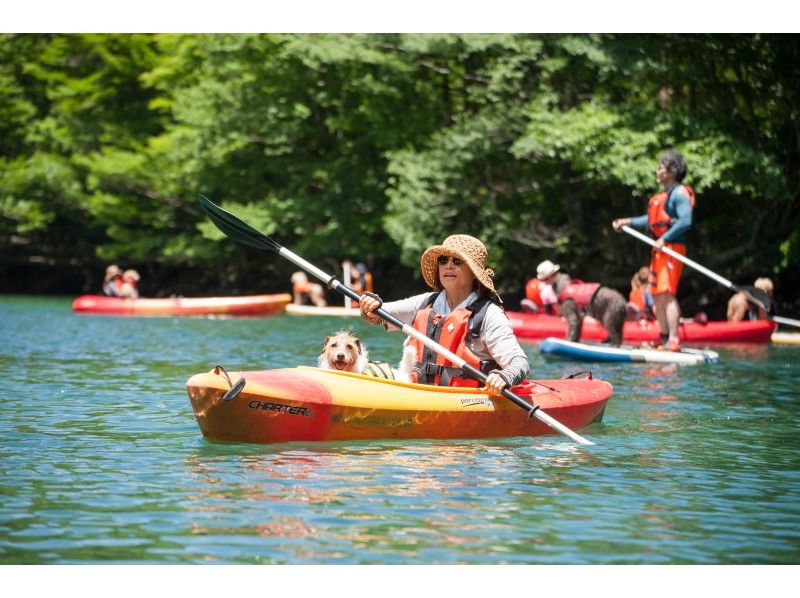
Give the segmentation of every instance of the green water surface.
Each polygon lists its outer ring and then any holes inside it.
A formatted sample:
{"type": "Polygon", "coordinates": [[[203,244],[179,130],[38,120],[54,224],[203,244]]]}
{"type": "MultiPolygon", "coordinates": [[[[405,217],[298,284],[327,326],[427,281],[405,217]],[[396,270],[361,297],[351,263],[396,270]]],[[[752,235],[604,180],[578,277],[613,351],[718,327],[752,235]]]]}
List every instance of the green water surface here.
{"type": "MultiPolygon", "coordinates": [[[[285,315],[251,319],[106,317],[73,314],[67,298],[0,297],[0,365],[2,369],[0,432],[0,564],[180,564],[184,563],[357,564],[779,564],[800,562],[800,396],[800,346],[715,346],[722,356],[719,365],[693,367],[632,364],[594,364],[587,367],[616,387],[603,422],[581,431],[598,445],[581,449],[560,436],[498,440],[316,443],[270,445],[214,444],[202,438],[183,386],[189,377],[221,363],[231,370],[313,365],[324,336],[349,323],[378,360],[399,361],[403,336],[338,318],[304,318],[285,315]]],[[[535,344],[526,344],[534,378],[557,378],[588,365],[542,359],[535,344]]]]}

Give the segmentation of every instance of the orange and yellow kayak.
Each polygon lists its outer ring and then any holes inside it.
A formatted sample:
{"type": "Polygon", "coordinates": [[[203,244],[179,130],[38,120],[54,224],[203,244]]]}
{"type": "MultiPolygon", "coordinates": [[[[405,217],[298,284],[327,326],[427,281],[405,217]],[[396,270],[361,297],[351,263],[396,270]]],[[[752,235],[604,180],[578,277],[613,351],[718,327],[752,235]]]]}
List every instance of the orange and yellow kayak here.
{"type": "MultiPolygon", "coordinates": [[[[414,439],[485,438],[557,434],[554,430],[504,397],[489,396],[481,389],[428,386],[311,367],[225,373],[219,369],[192,376],[187,382],[189,397],[202,434],[210,440],[251,443],[273,443],[295,441],[326,441],[376,439],[414,439]],[[245,377],[246,383],[241,393],[227,401],[222,397],[240,377],[245,377]]],[[[513,389],[520,397],[541,407],[546,413],[573,430],[601,421],[605,406],[612,394],[613,387],[602,379],[576,379],[540,381],[547,387],[528,381],[513,389]]]]}
{"type": "Polygon", "coordinates": [[[276,294],[230,297],[189,298],[185,297],[163,298],[139,298],[135,299],[94,295],[83,295],[73,300],[72,307],[74,312],[113,315],[148,316],[182,316],[217,315],[240,316],[262,316],[281,313],[293,297],[288,293],[276,294]]]}

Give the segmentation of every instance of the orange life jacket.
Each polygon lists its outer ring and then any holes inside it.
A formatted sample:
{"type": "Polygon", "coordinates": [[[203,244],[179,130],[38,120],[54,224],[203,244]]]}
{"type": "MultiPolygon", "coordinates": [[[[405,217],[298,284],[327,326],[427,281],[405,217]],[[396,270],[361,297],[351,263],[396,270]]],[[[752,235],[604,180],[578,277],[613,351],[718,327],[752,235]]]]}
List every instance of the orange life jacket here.
{"type": "MultiPolygon", "coordinates": [[[[648,221],[648,230],[655,239],[660,238],[671,227],[675,220],[666,211],[669,195],[665,190],[654,195],[649,199],[647,211],[648,221]]],[[[696,196],[692,187],[688,185],[682,185],[687,191],[689,196],[692,209],[694,209],[696,201],[696,196]]],[[[673,191],[678,187],[676,186],[673,191]]]]}
{"type": "MultiPolygon", "coordinates": [[[[434,312],[432,306],[439,294],[433,294],[427,302],[418,310],[413,323],[414,328],[463,359],[471,366],[485,372],[498,368],[494,361],[482,362],[469,347],[471,341],[478,338],[485,314],[492,301],[489,297],[481,297],[466,307],[457,308],[444,317],[434,312]]],[[[452,363],[411,336],[407,344],[415,348],[415,371],[411,376],[413,381],[423,384],[432,384],[446,386],[479,387],[480,383],[476,380],[465,377],[462,369],[454,367],[452,363]]]]}
{"type": "Polygon", "coordinates": [[[645,297],[645,293],[646,285],[643,285],[633,290],[632,289],[629,295],[629,301],[638,307],[640,311],[640,313],[644,313],[647,308],[647,303],[645,297]]]}
{"type": "Polygon", "coordinates": [[[293,291],[299,293],[309,293],[314,290],[315,285],[316,284],[310,281],[298,283],[293,284],[293,291]]]}
{"type": "Polygon", "coordinates": [[[579,308],[588,308],[592,298],[601,285],[598,283],[590,283],[577,280],[572,280],[561,292],[558,297],[560,303],[568,299],[573,299],[579,308]]]}
{"type": "Polygon", "coordinates": [[[526,284],[525,292],[526,298],[532,302],[538,307],[542,309],[546,314],[559,315],[560,313],[560,306],[557,304],[545,304],[541,296],[541,281],[536,278],[531,278],[526,284]]]}
{"type": "Polygon", "coordinates": [[[540,281],[536,278],[532,278],[527,282],[525,290],[525,294],[527,299],[531,301],[535,304],[540,307],[544,307],[540,292],[540,281]]]}

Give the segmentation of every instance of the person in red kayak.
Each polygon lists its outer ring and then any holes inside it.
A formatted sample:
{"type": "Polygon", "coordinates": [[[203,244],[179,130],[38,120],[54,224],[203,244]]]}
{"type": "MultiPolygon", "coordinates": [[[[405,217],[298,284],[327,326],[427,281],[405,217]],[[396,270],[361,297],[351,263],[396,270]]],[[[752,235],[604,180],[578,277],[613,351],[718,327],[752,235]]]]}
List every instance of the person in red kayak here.
{"type": "MultiPolygon", "coordinates": [[[[738,292],[730,298],[727,308],[727,321],[741,321],[746,318],[750,320],[766,320],[769,316],[769,312],[762,307],[756,305],[749,301],[746,294],[742,292],[738,292]]],[[[773,282],[768,278],[760,276],[748,290],[753,295],[758,299],[761,299],[765,304],[770,305],[773,299],[773,282]]]]}
{"type": "Polygon", "coordinates": [[[685,237],[692,224],[692,216],[695,203],[695,193],[691,187],[682,183],[687,173],[688,168],[684,157],[671,148],[660,156],[656,171],[657,182],[664,190],[650,198],[646,214],[640,216],[617,218],[612,223],[613,230],[618,231],[625,225],[648,232],[656,241],[652,251],[648,287],[654,299],[655,315],[661,329],[661,349],[680,352],[679,329],[681,310],[676,296],[683,263],[660,250],[665,246],[682,255],[686,255],[685,237]]]}
{"type": "Polygon", "coordinates": [[[546,259],[537,266],[537,277],[544,285],[552,287],[552,291],[548,292],[543,289],[540,294],[544,296],[551,296],[558,302],[562,316],[567,320],[568,326],[566,339],[573,342],[579,342],[584,316],[590,315],[599,321],[608,332],[608,341],[612,346],[619,347],[622,342],[623,327],[626,316],[626,303],[624,297],[617,291],[594,282],[585,282],[572,279],[567,273],[560,271],[560,266],[546,259]]]}
{"type": "Polygon", "coordinates": [[[648,285],[650,271],[648,266],[642,266],[634,275],[631,280],[631,289],[627,306],[627,319],[632,321],[645,320],[652,320],[655,316],[653,311],[654,303],[653,297],[649,290],[648,285]]]}
{"type": "Polygon", "coordinates": [[[323,288],[320,284],[309,281],[307,275],[301,271],[297,271],[292,274],[291,279],[293,294],[293,303],[297,305],[302,305],[309,301],[318,307],[324,307],[328,304],[325,299],[325,292],[323,288]]]}
{"type": "Polygon", "coordinates": [[[122,275],[121,296],[129,298],[139,298],[138,284],[140,280],[140,275],[135,269],[127,269],[122,275]]]}
{"type": "MultiPolygon", "coordinates": [[[[360,296],[360,308],[362,319],[371,324],[382,324],[382,319],[373,313],[379,307],[438,343],[487,375],[485,386],[492,394],[501,394],[503,389],[520,383],[527,377],[529,366],[527,356],[516,339],[500,298],[493,285],[493,271],[486,267],[487,251],[482,241],[468,235],[456,234],[446,238],[442,244],[429,247],[421,256],[421,269],[424,280],[433,291],[385,304],[376,294],[365,293],[360,296]]],[[[412,380],[419,383],[452,386],[478,387],[480,383],[467,377],[463,371],[413,337],[409,337],[405,344],[416,352],[412,380]]]]}
{"type": "Polygon", "coordinates": [[[106,268],[102,289],[104,295],[114,297],[122,297],[122,270],[117,265],[113,264],[106,268]]]}
{"type": "Polygon", "coordinates": [[[534,277],[529,280],[526,284],[525,291],[525,298],[521,300],[520,305],[523,312],[538,314],[560,315],[560,308],[558,304],[557,298],[551,286],[542,282],[538,278],[534,277]]]}

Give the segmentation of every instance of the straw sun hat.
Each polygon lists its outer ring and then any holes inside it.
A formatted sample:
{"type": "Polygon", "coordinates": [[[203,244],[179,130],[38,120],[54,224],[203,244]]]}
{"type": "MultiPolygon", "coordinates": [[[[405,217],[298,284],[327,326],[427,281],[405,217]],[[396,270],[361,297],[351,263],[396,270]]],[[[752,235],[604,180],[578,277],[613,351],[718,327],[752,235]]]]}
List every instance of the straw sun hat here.
{"type": "Polygon", "coordinates": [[[429,286],[436,290],[443,290],[439,278],[439,270],[436,258],[443,255],[461,258],[470,269],[480,284],[499,299],[492,280],[494,273],[490,268],[485,268],[488,254],[484,244],[479,240],[469,235],[457,234],[446,238],[442,244],[429,247],[423,254],[421,258],[421,269],[424,279],[429,286]]]}

